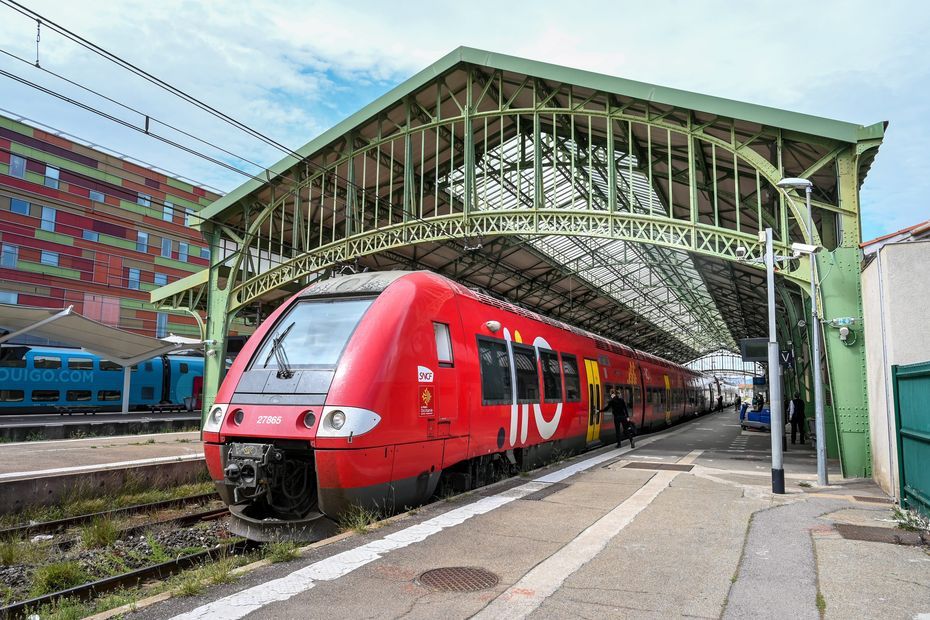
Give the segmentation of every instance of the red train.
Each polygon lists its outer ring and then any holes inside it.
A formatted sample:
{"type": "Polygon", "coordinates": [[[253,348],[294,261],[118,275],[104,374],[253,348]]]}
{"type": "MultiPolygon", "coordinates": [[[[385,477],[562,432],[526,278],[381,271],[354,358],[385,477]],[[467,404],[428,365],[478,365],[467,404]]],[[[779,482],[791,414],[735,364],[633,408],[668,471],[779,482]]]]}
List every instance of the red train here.
{"type": "Polygon", "coordinates": [[[577,452],[615,439],[611,415],[600,413],[608,387],[618,387],[630,405],[632,419],[640,430],[665,426],[716,407],[720,386],[712,378],[474,291],[430,272],[375,272],[336,278],[311,285],[275,311],[246,343],[230,369],[207,416],[203,434],[207,464],[221,496],[231,507],[234,531],[258,540],[285,537],[308,539],[328,534],[333,519],[353,504],[388,511],[422,503],[433,495],[441,479],[458,490],[481,485],[502,470],[528,469],[545,462],[556,452],[577,452]]]}

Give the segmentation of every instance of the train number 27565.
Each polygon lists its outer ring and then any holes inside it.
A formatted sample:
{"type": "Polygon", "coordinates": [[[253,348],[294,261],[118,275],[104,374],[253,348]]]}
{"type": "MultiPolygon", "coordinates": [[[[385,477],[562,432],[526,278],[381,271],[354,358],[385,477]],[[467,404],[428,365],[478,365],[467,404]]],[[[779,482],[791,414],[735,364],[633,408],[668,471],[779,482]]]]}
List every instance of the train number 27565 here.
{"type": "Polygon", "coordinates": [[[282,416],[258,416],[257,420],[257,424],[274,424],[276,425],[282,423],[282,416]]]}

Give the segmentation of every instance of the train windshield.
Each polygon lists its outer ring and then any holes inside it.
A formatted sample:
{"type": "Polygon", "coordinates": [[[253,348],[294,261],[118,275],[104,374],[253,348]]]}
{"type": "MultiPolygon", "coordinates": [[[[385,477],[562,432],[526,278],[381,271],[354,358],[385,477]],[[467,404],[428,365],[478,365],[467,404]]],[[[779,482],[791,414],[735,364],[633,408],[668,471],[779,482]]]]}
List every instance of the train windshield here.
{"type": "Polygon", "coordinates": [[[349,338],[365,312],[375,299],[361,299],[310,300],[299,302],[285,314],[275,327],[265,338],[252,361],[250,370],[272,369],[289,372],[293,369],[298,369],[335,367],[349,338]]]}

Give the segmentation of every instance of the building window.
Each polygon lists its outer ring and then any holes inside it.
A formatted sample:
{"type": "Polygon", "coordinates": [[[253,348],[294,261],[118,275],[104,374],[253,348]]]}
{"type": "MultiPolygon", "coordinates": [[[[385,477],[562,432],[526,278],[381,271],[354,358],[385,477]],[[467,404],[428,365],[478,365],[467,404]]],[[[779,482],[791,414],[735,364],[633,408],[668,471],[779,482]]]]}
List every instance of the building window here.
{"type": "Polygon", "coordinates": [[[98,202],[105,202],[105,194],[102,192],[94,190],[90,190],[89,195],[90,200],[98,202]]]}
{"type": "Polygon", "coordinates": [[[18,254],[18,246],[4,243],[2,246],[2,254],[0,254],[0,266],[8,268],[15,268],[17,264],[18,254]]]}
{"type": "Polygon", "coordinates": [[[202,247],[200,250],[200,258],[208,260],[210,259],[210,249],[207,247],[202,247]]]}
{"type": "Polygon", "coordinates": [[[57,167],[49,166],[47,164],[46,168],[44,185],[48,187],[55,189],[59,189],[59,176],[60,172],[57,167]]]}
{"type": "Polygon", "coordinates": [[[26,171],[26,159],[16,155],[11,155],[9,174],[14,177],[24,179],[26,171]]]}
{"type": "Polygon", "coordinates": [[[18,303],[18,293],[14,292],[6,291],[0,291],[0,303],[9,304],[14,305],[18,303]]]}
{"type": "Polygon", "coordinates": [[[189,249],[189,244],[184,242],[179,242],[179,251],[178,260],[184,262],[188,260],[189,249]]]}
{"type": "Polygon", "coordinates": [[[162,338],[167,335],[167,331],[168,317],[167,313],[158,312],[156,320],[156,332],[155,334],[156,338],[162,338]]]}
{"type": "Polygon", "coordinates": [[[151,207],[151,196],[143,193],[138,193],[137,204],[146,207],[151,207]]]}
{"type": "Polygon", "coordinates": [[[41,210],[41,229],[46,231],[53,232],[55,231],[56,209],[51,207],[43,206],[41,210]]]}
{"type": "Polygon", "coordinates": [[[185,208],[184,215],[184,225],[186,226],[190,226],[191,217],[192,213],[193,212],[191,208],[185,208]]]}
{"type": "Polygon", "coordinates": [[[148,249],[148,245],[149,237],[148,233],[142,231],[138,231],[137,236],[136,251],[145,253],[148,249]]]}
{"type": "Polygon", "coordinates": [[[59,264],[59,253],[45,250],[42,250],[40,260],[41,264],[51,266],[57,267],[59,264]]]}
{"type": "Polygon", "coordinates": [[[170,238],[164,237],[162,239],[161,252],[161,256],[167,258],[171,258],[172,242],[170,238]]]}
{"type": "Polygon", "coordinates": [[[99,242],[99,233],[93,231],[87,230],[83,230],[82,235],[83,239],[94,242],[99,242]]]}
{"type": "Polygon", "coordinates": [[[128,268],[128,288],[132,290],[140,290],[140,270],[136,268],[128,268]]]}
{"type": "Polygon", "coordinates": [[[27,201],[20,199],[16,198],[12,198],[10,203],[12,212],[15,213],[28,216],[30,213],[30,205],[27,201]]]}
{"type": "Polygon", "coordinates": [[[167,284],[167,274],[159,273],[154,273],[154,283],[159,286],[163,286],[167,284]]]}
{"type": "Polygon", "coordinates": [[[165,201],[163,207],[163,221],[169,222],[173,222],[174,208],[174,204],[168,201],[165,201]]]}

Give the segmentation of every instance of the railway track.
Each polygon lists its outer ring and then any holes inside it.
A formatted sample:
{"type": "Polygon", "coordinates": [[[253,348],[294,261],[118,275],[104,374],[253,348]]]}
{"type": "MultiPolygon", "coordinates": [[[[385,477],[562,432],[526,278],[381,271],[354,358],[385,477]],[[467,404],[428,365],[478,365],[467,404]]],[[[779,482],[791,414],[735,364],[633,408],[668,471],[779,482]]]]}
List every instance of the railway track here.
{"type": "MultiPolygon", "coordinates": [[[[248,550],[256,545],[247,541],[236,540],[206,549],[102,578],[62,590],[15,602],[0,609],[0,620],[24,617],[43,606],[65,599],[89,600],[120,588],[134,587],[145,581],[164,578],[211,559],[248,550]]],[[[156,513],[161,510],[204,504],[218,498],[212,492],[193,496],[132,506],[40,523],[36,523],[0,530],[0,539],[23,539],[32,535],[64,532],[73,527],[103,519],[118,519],[140,514],[156,513]]],[[[222,506],[209,508],[186,514],[141,522],[121,529],[116,537],[120,540],[128,540],[147,531],[176,530],[228,516],[228,507],[222,506]]],[[[80,537],[76,536],[52,543],[59,553],[64,553],[80,542],[80,537]]]]}
{"type": "Polygon", "coordinates": [[[0,530],[0,539],[24,537],[32,535],[54,533],[63,531],[70,527],[102,519],[114,519],[161,510],[205,503],[218,497],[215,493],[210,492],[187,497],[173,499],[132,506],[106,511],[81,515],[50,521],[17,526],[0,530]]]}
{"type": "Polygon", "coordinates": [[[225,556],[248,551],[256,547],[257,543],[240,540],[156,564],[151,565],[70,588],[19,602],[0,608],[0,619],[11,620],[24,617],[45,605],[52,604],[63,599],[89,600],[118,589],[135,587],[148,580],[165,578],[196,565],[225,556]]]}

